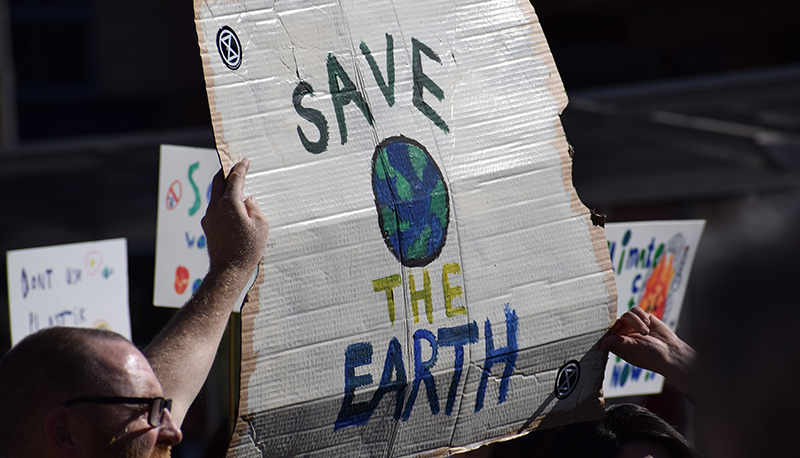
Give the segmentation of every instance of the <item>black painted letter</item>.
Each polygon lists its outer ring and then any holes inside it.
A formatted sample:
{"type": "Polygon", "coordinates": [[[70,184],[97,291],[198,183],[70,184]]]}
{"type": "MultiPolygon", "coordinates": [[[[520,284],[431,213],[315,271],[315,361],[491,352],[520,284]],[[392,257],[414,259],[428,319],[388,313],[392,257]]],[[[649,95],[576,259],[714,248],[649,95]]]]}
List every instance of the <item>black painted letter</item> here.
{"type": "Polygon", "coordinates": [[[319,131],[320,136],[318,142],[311,142],[305,135],[298,124],[297,131],[304,148],[310,153],[317,154],[324,152],[328,146],[329,135],[327,122],[323,114],[319,110],[303,107],[301,104],[303,97],[307,95],[313,95],[313,88],[307,82],[301,81],[296,87],[292,96],[292,102],[297,113],[303,118],[313,123],[319,131]]]}
{"type": "Polygon", "coordinates": [[[386,63],[388,84],[384,80],[375,60],[365,42],[361,41],[360,48],[370,67],[378,85],[382,92],[389,106],[392,107],[395,101],[394,94],[395,72],[393,53],[393,38],[391,34],[386,34],[386,63]]]}
{"type": "Polygon", "coordinates": [[[347,130],[345,122],[343,107],[353,101],[361,111],[371,127],[373,124],[373,117],[370,110],[363,97],[333,54],[328,54],[327,67],[330,91],[339,127],[341,144],[345,144],[347,140],[347,130]],[[339,79],[343,84],[343,88],[339,88],[339,79]]]}
{"type": "Polygon", "coordinates": [[[441,64],[439,56],[430,48],[423,43],[412,37],[412,56],[413,88],[412,103],[417,108],[426,116],[438,127],[446,133],[449,133],[449,128],[445,122],[432,107],[427,104],[423,99],[423,88],[428,90],[432,94],[441,102],[444,97],[443,90],[426,75],[423,72],[420,51],[424,53],[429,58],[441,64]]]}

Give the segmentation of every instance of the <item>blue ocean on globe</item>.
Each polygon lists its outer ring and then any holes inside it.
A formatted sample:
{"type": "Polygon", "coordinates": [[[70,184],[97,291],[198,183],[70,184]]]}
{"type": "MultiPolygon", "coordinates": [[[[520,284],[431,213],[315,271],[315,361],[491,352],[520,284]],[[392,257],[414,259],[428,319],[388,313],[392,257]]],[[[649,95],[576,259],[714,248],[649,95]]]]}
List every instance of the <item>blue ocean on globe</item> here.
{"type": "Polygon", "coordinates": [[[445,243],[449,217],[449,201],[447,188],[440,170],[426,149],[420,143],[405,137],[399,136],[386,139],[377,146],[373,159],[373,187],[381,231],[388,248],[404,266],[415,267],[427,265],[439,255],[445,243]]]}

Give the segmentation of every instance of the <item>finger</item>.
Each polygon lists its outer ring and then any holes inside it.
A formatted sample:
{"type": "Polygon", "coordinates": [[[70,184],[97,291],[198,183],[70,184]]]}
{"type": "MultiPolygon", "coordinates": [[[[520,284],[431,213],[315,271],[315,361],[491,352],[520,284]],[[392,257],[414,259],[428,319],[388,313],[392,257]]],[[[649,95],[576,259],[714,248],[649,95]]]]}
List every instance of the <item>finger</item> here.
{"type": "Polygon", "coordinates": [[[250,163],[249,159],[245,158],[233,166],[227,178],[227,183],[225,192],[229,195],[234,202],[242,202],[243,190],[246,174],[249,169],[250,163]]]}
{"type": "Polygon", "coordinates": [[[666,331],[669,331],[669,333],[673,333],[671,329],[664,322],[654,315],[650,315],[650,329],[653,331],[659,332],[659,334],[665,334],[666,331]]]}
{"type": "Polygon", "coordinates": [[[619,331],[625,324],[618,319],[617,319],[612,326],[608,332],[608,334],[615,334],[619,332],[619,331]]]}
{"type": "Polygon", "coordinates": [[[647,335],[650,331],[648,327],[638,314],[630,312],[627,312],[621,316],[619,320],[624,323],[624,325],[639,333],[643,335],[647,335]]]}
{"type": "Polygon", "coordinates": [[[650,326],[650,320],[651,314],[645,311],[640,307],[636,306],[631,309],[631,312],[637,315],[645,325],[650,326]]]}
{"type": "Polygon", "coordinates": [[[225,179],[222,168],[220,169],[214,177],[212,181],[212,189],[210,198],[210,202],[215,202],[219,200],[223,193],[225,188],[225,179]]]}

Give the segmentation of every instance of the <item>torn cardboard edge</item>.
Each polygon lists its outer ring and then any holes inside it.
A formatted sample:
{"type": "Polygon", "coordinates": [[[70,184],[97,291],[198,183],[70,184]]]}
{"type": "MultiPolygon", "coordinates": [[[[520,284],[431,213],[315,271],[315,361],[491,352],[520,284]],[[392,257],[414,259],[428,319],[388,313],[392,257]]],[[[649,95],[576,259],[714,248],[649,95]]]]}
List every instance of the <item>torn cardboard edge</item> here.
{"type": "MultiPolygon", "coordinates": [[[[540,45],[547,49],[543,54],[546,65],[552,70],[546,81],[550,92],[558,106],[558,115],[553,122],[557,134],[551,143],[561,157],[562,179],[565,190],[570,197],[571,208],[585,220],[591,237],[595,258],[604,275],[604,284],[609,296],[608,319],[609,330],[617,317],[617,290],[603,226],[594,223],[593,212],[582,203],[572,182],[573,148],[568,142],[560,118],[568,104],[568,98],[549,45],[545,39],[540,45]]],[[[601,376],[595,389],[598,394],[597,410],[584,411],[577,409],[573,412],[582,412],[583,415],[572,413],[569,419],[564,418],[564,413],[556,412],[552,415],[544,415],[536,419],[529,427],[515,435],[510,435],[493,442],[509,440],[524,436],[540,427],[544,429],[566,425],[567,421],[574,422],[601,420],[605,415],[605,402],[601,376]]],[[[531,43],[535,42],[534,36],[546,37],[531,2],[527,0],[519,0],[520,6],[529,20],[531,31],[531,43]]]]}
{"type": "MultiPolygon", "coordinates": [[[[222,114],[217,110],[216,103],[216,97],[214,89],[214,81],[215,75],[211,64],[210,55],[204,36],[205,36],[202,24],[201,9],[206,2],[202,0],[194,0],[194,17],[195,27],[198,39],[198,44],[203,67],[205,85],[206,89],[209,106],[209,111],[213,127],[216,147],[224,174],[227,176],[233,164],[232,158],[227,146],[222,129],[217,128],[222,122],[222,114]]],[[[261,284],[257,278],[255,286],[259,286],[261,284]]]]}
{"type": "MultiPolygon", "coordinates": [[[[238,404],[234,410],[238,412],[230,438],[229,444],[239,443],[246,440],[250,437],[247,433],[248,425],[243,419],[243,413],[247,412],[248,398],[248,385],[250,377],[254,370],[258,355],[254,348],[252,338],[255,319],[259,311],[260,297],[260,289],[264,281],[264,256],[258,264],[258,271],[254,282],[247,293],[241,312],[240,341],[240,356],[239,378],[240,382],[238,404]]],[[[227,177],[234,163],[225,141],[223,129],[216,128],[222,124],[222,115],[217,109],[214,82],[215,75],[211,64],[210,55],[204,36],[205,36],[200,12],[205,2],[201,0],[194,0],[194,19],[204,74],[205,84],[214,134],[216,148],[223,174],[227,177]]],[[[235,456],[234,448],[229,446],[227,456],[235,456]]]]}
{"type": "MultiPolygon", "coordinates": [[[[599,397],[597,406],[590,405],[586,407],[579,406],[576,410],[577,415],[573,412],[566,413],[562,412],[554,412],[547,414],[538,416],[527,426],[519,432],[496,438],[489,441],[478,442],[465,446],[444,448],[433,451],[428,454],[419,455],[419,457],[433,458],[459,455],[477,450],[483,447],[522,438],[535,431],[561,427],[569,424],[601,420],[605,415],[605,403],[602,397],[599,397]],[[598,413],[597,407],[601,410],[600,416],[598,413]]],[[[592,399],[587,399],[584,404],[593,404],[592,399]]]]}
{"type": "Polygon", "coordinates": [[[549,46],[546,40],[540,43],[533,38],[537,36],[545,37],[543,30],[533,7],[528,0],[519,0],[519,4],[528,19],[532,31],[529,35],[532,45],[536,44],[547,49],[541,54],[546,64],[552,70],[546,80],[551,96],[555,99],[558,106],[558,116],[553,122],[557,134],[551,144],[558,152],[561,158],[562,180],[565,190],[570,197],[571,208],[585,219],[592,239],[595,257],[605,276],[604,281],[610,297],[609,316],[609,329],[616,319],[617,309],[617,291],[611,261],[609,256],[605,232],[602,226],[594,223],[593,213],[582,203],[573,184],[572,178],[573,156],[573,150],[567,139],[560,117],[568,105],[568,97],[549,46]]]}

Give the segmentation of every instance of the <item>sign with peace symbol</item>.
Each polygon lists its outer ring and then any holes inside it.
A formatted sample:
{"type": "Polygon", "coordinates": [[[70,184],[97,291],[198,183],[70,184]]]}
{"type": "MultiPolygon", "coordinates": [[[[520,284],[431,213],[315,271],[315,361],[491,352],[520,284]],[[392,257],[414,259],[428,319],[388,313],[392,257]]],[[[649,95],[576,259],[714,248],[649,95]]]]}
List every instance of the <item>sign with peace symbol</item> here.
{"type": "Polygon", "coordinates": [[[558,399],[565,399],[573,392],[578,383],[580,376],[580,366],[578,362],[573,360],[568,362],[559,369],[556,380],[555,394],[558,399]]]}

